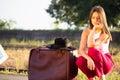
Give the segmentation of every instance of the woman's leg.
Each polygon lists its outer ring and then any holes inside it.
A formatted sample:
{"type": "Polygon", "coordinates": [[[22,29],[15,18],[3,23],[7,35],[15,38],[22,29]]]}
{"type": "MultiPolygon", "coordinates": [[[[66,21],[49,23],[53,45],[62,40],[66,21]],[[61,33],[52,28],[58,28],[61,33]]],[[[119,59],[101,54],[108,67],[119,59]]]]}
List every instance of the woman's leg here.
{"type": "Polygon", "coordinates": [[[106,74],[110,72],[114,66],[114,61],[113,63],[112,56],[109,54],[111,53],[104,54],[104,58],[103,56],[104,62],[103,68],[104,70],[104,74],[106,74]]]}
{"type": "Polygon", "coordinates": [[[105,78],[103,74],[105,74],[109,73],[114,66],[114,63],[110,54],[111,53],[108,53],[104,54],[99,51],[98,50],[94,48],[90,48],[88,51],[88,54],[91,58],[92,56],[93,61],[94,59],[95,67],[96,75],[98,76],[100,80],[105,80],[105,78]]]}
{"type": "Polygon", "coordinates": [[[79,56],[76,62],[76,64],[81,71],[85,74],[87,75],[85,76],[87,76],[89,80],[94,80],[95,72],[96,71],[88,69],[87,65],[87,61],[84,57],[80,56],[80,58],[79,56]]]}
{"type": "Polygon", "coordinates": [[[98,77],[102,75],[103,73],[104,75],[103,66],[103,59],[101,54],[97,49],[93,47],[94,48],[89,48],[88,53],[89,56],[94,60],[95,66],[95,71],[97,77],[98,75],[98,77]]]}

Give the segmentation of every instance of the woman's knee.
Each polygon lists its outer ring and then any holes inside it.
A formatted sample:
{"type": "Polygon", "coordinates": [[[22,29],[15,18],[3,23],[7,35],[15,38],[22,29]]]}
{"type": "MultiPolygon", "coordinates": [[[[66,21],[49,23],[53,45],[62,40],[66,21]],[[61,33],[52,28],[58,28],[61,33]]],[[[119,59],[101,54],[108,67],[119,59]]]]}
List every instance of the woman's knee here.
{"type": "Polygon", "coordinates": [[[87,62],[84,57],[81,56],[77,58],[79,59],[76,60],[76,65],[79,67],[83,66],[83,64],[87,63],[87,62]]]}
{"type": "Polygon", "coordinates": [[[101,62],[102,60],[103,62],[102,56],[103,56],[101,52],[95,48],[90,48],[88,51],[88,55],[95,61],[101,62]]]}

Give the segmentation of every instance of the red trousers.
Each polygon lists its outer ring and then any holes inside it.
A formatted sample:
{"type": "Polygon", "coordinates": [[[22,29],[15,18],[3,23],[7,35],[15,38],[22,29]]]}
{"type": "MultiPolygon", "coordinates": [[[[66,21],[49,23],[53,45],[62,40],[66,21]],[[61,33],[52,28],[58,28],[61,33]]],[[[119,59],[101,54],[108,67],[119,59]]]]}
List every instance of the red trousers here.
{"type": "Polygon", "coordinates": [[[95,66],[95,70],[92,70],[88,69],[87,64],[87,60],[83,57],[82,56],[78,57],[77,62],[76,60],[76,64],[81,71],[86,74],[86,76],[90,79],[88,80],[93,80],[93,77],[98,76],[99,77],[103,75],[104,74],[106,74],[110,72],[114,65],[114,63],[110,54],[109,53],[103,54],[98,50],[96,48],[92,47],[93,48],[89,48],[88,51],[88,55],[93,59],[95,66]]]}

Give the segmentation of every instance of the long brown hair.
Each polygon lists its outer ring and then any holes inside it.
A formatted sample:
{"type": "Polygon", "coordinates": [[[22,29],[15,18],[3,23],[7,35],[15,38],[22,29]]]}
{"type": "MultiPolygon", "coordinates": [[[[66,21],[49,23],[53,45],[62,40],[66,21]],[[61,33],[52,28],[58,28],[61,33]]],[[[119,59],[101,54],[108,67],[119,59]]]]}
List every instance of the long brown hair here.
{"type": "Polygon", "coordinates": [[[110,40],[112,40],[112,36],[109,30],[106,18],[106,15],[104,9],[100,6],[94,6],[91,10],[89,17],[90,26],[90,30],[91,29],[94,27],[91,21],[91,18],[94,12],[97,12],[100,16],[101,23],[103,24],[103,32],[107,34],[108,34],[110,40]]]}

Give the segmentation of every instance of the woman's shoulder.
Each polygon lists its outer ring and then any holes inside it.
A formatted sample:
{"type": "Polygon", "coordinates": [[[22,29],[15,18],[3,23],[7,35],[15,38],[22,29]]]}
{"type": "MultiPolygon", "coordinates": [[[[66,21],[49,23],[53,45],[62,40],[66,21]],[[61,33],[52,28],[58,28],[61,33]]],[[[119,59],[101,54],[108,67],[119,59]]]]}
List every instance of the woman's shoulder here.
{"type": "Polygon", "coordinates": [[[90,28],[85,28],[83,31],[84,34],[89,34],[90,30],[90,28]]]}

